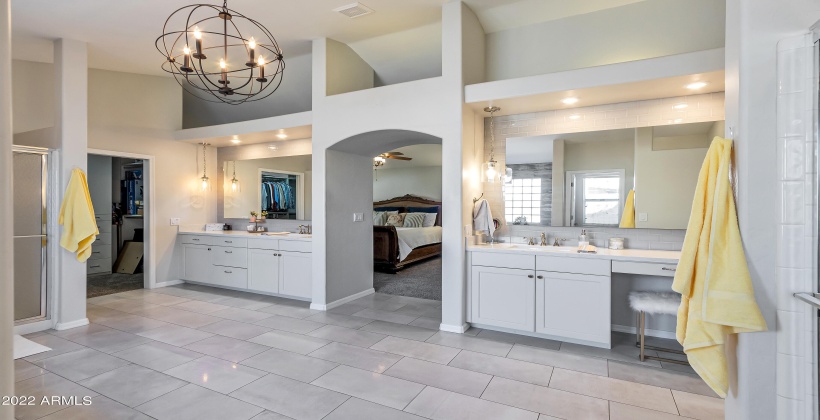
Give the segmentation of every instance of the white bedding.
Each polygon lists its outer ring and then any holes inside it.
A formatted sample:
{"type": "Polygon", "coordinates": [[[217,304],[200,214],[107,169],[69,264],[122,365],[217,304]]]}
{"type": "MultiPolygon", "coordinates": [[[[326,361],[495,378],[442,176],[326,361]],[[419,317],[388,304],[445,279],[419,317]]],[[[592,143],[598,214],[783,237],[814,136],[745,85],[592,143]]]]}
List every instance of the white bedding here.
{"type": "Polygon", "coordinates": [[[411,228],[396,228],[398,238],[399,250],[399,260],[403,261],[413,249],[426,245],[438,243],[442,241],[442,226],[431,226],[433,227],[411,228]]]}

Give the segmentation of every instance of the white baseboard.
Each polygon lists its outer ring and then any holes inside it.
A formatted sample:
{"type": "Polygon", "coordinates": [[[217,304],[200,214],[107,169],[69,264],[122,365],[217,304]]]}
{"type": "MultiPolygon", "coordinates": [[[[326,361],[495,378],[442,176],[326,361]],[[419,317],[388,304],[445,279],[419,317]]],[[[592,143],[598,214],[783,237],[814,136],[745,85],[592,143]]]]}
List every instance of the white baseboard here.
{"type": "Polygon", "coordinates": [[[87,318],[82,319],[73,321],[65,323],[57,323],[54,325],[54,329],[59,331],[66,330],[82,326],[90,324],[87,318]]]}
{"type": "MultiPolygon", "coordinates": [[[[661,330],[645,329],[645,335],[655,337],[669,339],[676,339],[676,333],[673,331],[665,331],[661,330]]],[[[611,330],[617,332],[628,333],[633,334],[637,334],[637,327],[619,325],[611,324],[611,330]]]]}
{"type": "Polygon", "coordinates": [[[185,281],[181,280],[172,280],[168,281],[159,283],[155,283],[152,289],[161,288],[176,285],[185,283],[185,281]]]}
{"type": "Polygon", "coordinates": [[[315,310],[326,311],[342,305],[365,296],[367,296],[375,293],[375,288],[371,288],[360,292],[346,297],[327,304],[323,304],[311,303],[310,308],[315,310]]]}
{"type": "Polygon", "coordinates": [[[444,323],[440,324],[440,330],[442,331],[454,333],[463,333],[467,331],[468,328],[469,330],[469,324],[465,323],[461,325],[457,325],[443,324],[444,323]]]}
{"type": "Polygon", "coordinates": [[[14,334],[19,335],[25,335],[37,332],[45,331],[54,327],[54,321],[50,319],[38,321],[14,326],[14,334]]]}

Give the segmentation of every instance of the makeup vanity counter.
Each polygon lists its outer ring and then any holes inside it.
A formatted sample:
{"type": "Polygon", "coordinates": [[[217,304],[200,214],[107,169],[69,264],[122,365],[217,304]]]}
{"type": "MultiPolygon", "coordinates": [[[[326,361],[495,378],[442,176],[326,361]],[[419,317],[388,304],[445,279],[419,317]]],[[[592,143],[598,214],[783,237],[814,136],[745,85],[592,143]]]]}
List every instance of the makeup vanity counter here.
{"type": "Polygon", "coordinates": [[[200,231],[180,231],[178,235],[182,250],[181,278],[188,282],[305,300],[310,300],[312,296],[312,235],[293,234],[281,235],[268,235],[243,231],[200,231]]]}
{"type": "Polygon", "coordinates": [[[625,273],[667,277],[673,277],[680,255],[679,251],[640,250],[636,249],[612,250],[599,248],[596,254],[579,254],[576,247],[546,247],[518,244],[468,245],[467,321],[479,328],[486,328],[606,348],[611,348],[611,273],[625,273]]]}

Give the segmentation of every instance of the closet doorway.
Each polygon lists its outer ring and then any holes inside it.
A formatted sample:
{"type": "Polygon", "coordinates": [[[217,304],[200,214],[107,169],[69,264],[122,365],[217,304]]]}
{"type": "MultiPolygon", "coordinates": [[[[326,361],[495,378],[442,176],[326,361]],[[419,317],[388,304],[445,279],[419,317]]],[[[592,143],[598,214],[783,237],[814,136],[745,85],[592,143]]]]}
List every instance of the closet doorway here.
{"type": "Polygon", "coordinates": [[[92,255],[87,262],[87,297],[90,298],[150,287],[150,253],[152,237],[150,233],[150,209],[154,205],[150,186],[150,157],[113,152],[89,151],[87,175],[89,190],[100,234],[92,245],[92,255]]]}

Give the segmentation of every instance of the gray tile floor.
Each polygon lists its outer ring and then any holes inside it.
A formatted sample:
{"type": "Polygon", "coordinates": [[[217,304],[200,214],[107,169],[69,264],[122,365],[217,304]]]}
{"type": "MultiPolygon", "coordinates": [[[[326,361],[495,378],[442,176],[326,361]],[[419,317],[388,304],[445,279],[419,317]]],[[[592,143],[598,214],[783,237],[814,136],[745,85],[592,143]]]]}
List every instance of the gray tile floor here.
{"type": "Polygon", "coordinates": [[[221,420],[314,419],[342,420],[347,419],[524,419],[535,420],[588,418],[613,419],[723,419],[723,403],[688,367],[638,361],[633,336],[614,334],[612,350],[608,350],[477,329],[459,335],[437,331],[441,302],[376,293],[326,312],[313,311],[303,302],[194,285],[182,285],[149,291],[136,290],[87,300],[90,325],[70,330],[35,333],[27,337],[54,350],[15,361],[16,394],[41,400],[44,396],[89,397],[90,405],[65,404],[17,406],[17,419],[217,419],[221,420]]]}

